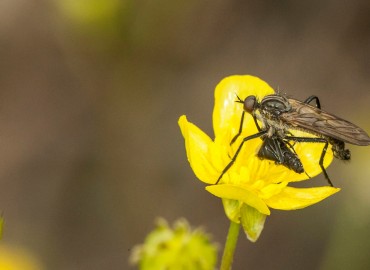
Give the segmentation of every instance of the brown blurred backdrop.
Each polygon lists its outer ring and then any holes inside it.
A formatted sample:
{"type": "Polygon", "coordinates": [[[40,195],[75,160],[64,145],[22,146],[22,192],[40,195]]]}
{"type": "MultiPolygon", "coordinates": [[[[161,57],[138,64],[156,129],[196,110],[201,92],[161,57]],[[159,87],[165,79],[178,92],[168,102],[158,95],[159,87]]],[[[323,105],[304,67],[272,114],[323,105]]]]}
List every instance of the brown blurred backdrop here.
{"type": "MultiPolygon", "coordinates": [[[[2,244],[24,248],[44,265],[44,269],[129,269],[128,257],[133,246],[143,241],[158,215],[171,221],[184,216],[195,226],[203,225],[214,236],[214,240],[223,244],[228,226],[220,200],[204,191],[204,185],[197,180],[187,163],[183,140],[177,124],[178,117],[183,114],[212,136],[213,88],[223,77],[234,74],[253,74],[300,100],[314,94],[319,96],[324,109],[352,121],[370,132],[370,2],[365,0],[347,1],[272,1],[216,0],[212,1],[130,0],[2,0],[0,5],[0,208],[6,221],[2,244]]],[[[340,193],[317,205],[300,211],[274,211],[267,221],[262,236],[256,244],[249,243],[241,233],[233,269],[370,269],[370,148],[349,146],[354,155],[351,163],[345,164],[336,160],[328,171],[336,186],[344,188],[340,193]]],[[[325,185],[324,177],[320,176],[312,180],[312,185],[325,185]]]]}

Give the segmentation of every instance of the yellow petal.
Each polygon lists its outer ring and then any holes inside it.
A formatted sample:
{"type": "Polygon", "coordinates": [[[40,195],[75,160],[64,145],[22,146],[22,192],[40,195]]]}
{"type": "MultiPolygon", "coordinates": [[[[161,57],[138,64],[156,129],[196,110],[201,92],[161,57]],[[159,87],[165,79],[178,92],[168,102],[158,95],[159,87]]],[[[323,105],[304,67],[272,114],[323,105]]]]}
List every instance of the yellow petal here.
{"type": "Polygon", "coordinates": [[[307,188],[299,188],[287,187],[280,193],[265,200],[266,204],[270,207],[275,209],[286,210],[292,210],[304,208],[313,204],[317,203],[326,198],[336,193],[341,189],[337,188],[326,186],[325,187],[307,188]]]}
{"type": "Polygon", "coordinates": [[[262,199],[267,199],[279,194],[287,187],[288,182],[280,182],[282,183],[274,184],[270,184],[261,189],[260,197],[264,198],[262,199]]]}
{"type": "MultiPolygon", "coordinates": [[[[266,95],[275,93],[274,91],[267,83],[256,77],[248,75],[235,75],[224,78],[217,86],[215,90],[215,105],[213,113],[213,125],[216,138],[223,129],[231,129],[233,133],[231,134],[236,134],[238,130],[243,109],[243,104],[235,102],[238,96],[243,100],[250,95],[255,95],[259,100],[266,95]]],[[[246,114],[245,121],[253,121],[250,114],[246,114]]]]}
{"type": "Polygon", "coordinates": [[[208,191],[212,194],[220,198],[236,200],[241,201],[246,204],[247,204],[256,209],[263,214],[268,215],[270,214],[270,211],[262,199],[261,199],[254,193],[242,187],[234,185],[226,184],[215,185],[207,186],[206,189],[208,191]]]}
{"type": "Polygon", "coordinates": [[[189,162],[197,178],[206,183],[210,184],[214,184],[217,180],[220,174],[224,168],[226,163],[225,158],[222,154],[223,150],[220,145],[215,144],[206,134],[193,124],[187,121],[186,116],[182,115],[179,120],[179,124],[182,133],[185,140],[185,144],[187,156],[189,162]]]}

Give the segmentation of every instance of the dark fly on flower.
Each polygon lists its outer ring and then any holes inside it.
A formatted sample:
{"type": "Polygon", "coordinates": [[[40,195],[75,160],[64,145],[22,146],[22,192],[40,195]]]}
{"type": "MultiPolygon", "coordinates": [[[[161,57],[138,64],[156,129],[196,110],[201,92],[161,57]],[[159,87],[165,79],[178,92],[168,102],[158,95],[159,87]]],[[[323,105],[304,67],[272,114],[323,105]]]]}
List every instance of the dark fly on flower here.
{"type": "Polygon", "coordinates": [[[319,164],[326,179],[331,187],[333,185],[323,165],[326,152],[330,143],[335,158],[343,160],[349,160],[351,156],[349,150],[345,148],[345,143],[362,146],[370,145],[370,138],[365,131],[350,122],[322,110],[318,97],[312,96],[307,99],[303,102],[293,99],[289,99],[282,95],[278,94],[266,95],[259,103],[255,96],[248,96],[244,101],[238,97],[237,102],[244,104],[244,109],[238,134],[232,140],[230,144],[233,144],[242,132],[245,113],[249,113],[253,116],[258,132],[250,136],[245,137],[242,141],[228,165],[225,167],[215,184],[219,182],[223,176],[234,163],[245,142],[255,138],[261,138],[263,142],[257,154],[258,157],[275,161],[276,164],[280,164],[298,173],[304,173],[304,168],[298,156],[295,152],[290,142],[296,143],[297,142],[322,143],[324,146],[320,157],[319,164]],[[291,130],[301,130],[312,134],[318,137],[298,137],[292,135],[291,130]],[[315,107],[309,104],[315,100],[315,107]],[[262,127],[259,126],[257,120],[262,123],[262,127]]]}
{"type": "Polygon", "coordinates": [[[266,136],[262,136],[263,142],[257,154],[257,156],[263,159],[268,159],[276,162],[276,164],[280,164],[298,173],[303,173],[304,171],[303,165],[294,150],[293,146],[286,140],[275,135],[271,137],[266,136]]]}

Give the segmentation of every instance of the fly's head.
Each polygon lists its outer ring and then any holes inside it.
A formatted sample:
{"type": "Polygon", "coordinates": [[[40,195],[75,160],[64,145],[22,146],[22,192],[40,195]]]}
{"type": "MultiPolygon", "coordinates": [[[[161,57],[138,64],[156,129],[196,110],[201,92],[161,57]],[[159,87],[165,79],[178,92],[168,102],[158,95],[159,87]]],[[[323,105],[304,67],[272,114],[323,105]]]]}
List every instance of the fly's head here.
{"type": "Polygon", "coordinates": [[[254,114],[255,110],[259,108],[259,102],[257,100],[256,96],[251,95],[246,98],[245,99],[243,102],[244,107],[244,111],[245,111],[251,114],[254,114]]]}
{"type": "Polygon", "coordinates": [[[237,98],[238,100],[235,101],[244,105],[243,106],[244,111],[254,116],[256,111],[259,107],[259,103],[256,97],[257,96],[251,95],[246,97],[248,98],[243,99],[245,100],[241,99],[238,95],[237,98]]]}

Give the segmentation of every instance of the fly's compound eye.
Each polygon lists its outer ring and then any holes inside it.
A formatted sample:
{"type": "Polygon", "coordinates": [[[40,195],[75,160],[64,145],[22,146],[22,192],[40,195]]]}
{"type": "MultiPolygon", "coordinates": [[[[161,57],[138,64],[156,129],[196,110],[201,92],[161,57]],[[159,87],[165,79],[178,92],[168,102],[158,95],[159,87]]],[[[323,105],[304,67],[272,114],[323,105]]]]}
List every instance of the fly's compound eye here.
{"type": "Polygon", "coordinates": [[[256,97],[252,95],[250,96],[248,96],[244,101],[244,110],[249,113],[252,113],[256,105],[256,97]]]}

